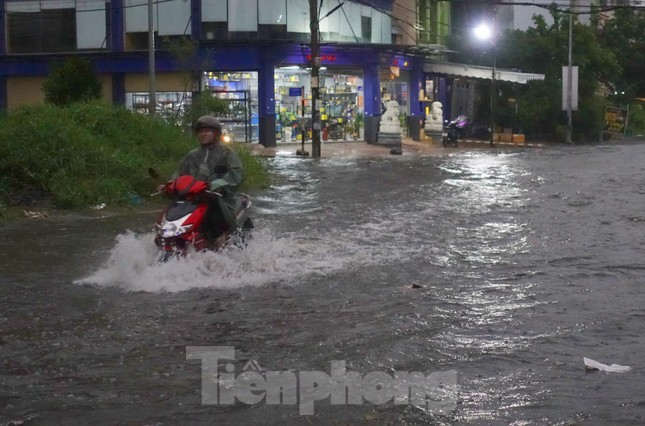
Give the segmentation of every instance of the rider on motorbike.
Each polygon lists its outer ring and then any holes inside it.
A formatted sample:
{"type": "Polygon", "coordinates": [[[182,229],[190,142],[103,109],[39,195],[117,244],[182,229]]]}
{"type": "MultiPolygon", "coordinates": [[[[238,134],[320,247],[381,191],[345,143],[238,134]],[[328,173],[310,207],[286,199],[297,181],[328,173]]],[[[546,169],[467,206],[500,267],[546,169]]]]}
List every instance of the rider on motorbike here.
{"type": "MultiPolygon", "coordinates": [[[[225,223],[232,227],[236,226],[234,215],[238,201],[235,191],[242,182],[244,177],[240,160],[235,151],[221,142],[222,132],[221,122],[213,116],[206,115],[197,119],[193,126],[194,131],[201,146],[188,153],[182,161],[176,173],[172,176],[171,181],[184,174],[208,182],[208,190],[222,194],[209,200],[205,233],[217,226],[221,226],[223,218],[225,223]]],[[[158,191],[165,190],[166,184],[159,186],[158,191]]]]}

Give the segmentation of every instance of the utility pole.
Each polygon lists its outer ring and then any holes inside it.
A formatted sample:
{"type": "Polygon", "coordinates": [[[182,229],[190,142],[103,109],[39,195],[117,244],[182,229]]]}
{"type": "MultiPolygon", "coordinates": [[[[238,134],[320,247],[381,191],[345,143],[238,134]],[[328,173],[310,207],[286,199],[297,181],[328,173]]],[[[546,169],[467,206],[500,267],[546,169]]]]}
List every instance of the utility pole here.
{"type": "Polygon", "coordinates": [[[154,21],[153,0],[148,0],[148,45],[149,67],[149,115],[154,117],[156,110],[156,101],[155,56],[154,29],[154,21]]]}
{"type": "Polygon", "coordinates": [[[319,158],[321,155],[321,141],[320,134],[321,128],[319,99],[320,95],[319,79],[320,63],[319,31],[318,8],[318,0],[309,0],[310,12],[310,28],[311,36],[310,49],[311,58],[310,62],[311,72],[312,115],[312,158],[319,158]]]}
{"type": "Polygon", "coordinates": [[[493,51],[493,62],[492,67],[491,86],[490,109],[490,131],[489,144],[491,148],[495,146],[494,138],[495,118],[495,111],[496,83],[496,50],[495,41],[493,41],[492,49],[493,51]]]}
{"type": "Polygon", "coordinates": [[[566,99],[567,115],[566,141],[567,145],[572,143],[572,74],[572,37],[573,15],[572,11],[570,9],[569,18],[569,27],[568,54],[568,79],[566,99]]]}

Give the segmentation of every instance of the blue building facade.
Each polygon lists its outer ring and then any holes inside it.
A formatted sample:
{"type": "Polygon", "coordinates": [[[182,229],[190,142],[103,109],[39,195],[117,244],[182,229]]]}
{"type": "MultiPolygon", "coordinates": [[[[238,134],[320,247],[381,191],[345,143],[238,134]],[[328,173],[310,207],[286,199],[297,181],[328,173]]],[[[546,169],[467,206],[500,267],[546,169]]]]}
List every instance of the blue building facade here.
{"type": "MultiPolygon", "coordinates": [[[[309,0],[167,0],[154,3],[156,102],[162,108],[176,109],[205,90],[231,101],[230,126],[244,128],[243,139],[271,146],[298,138],[298,129],[305,127],[310,105],[308,76],[309,52],[309,0]],[[188,57],[181,57],[175,49],[187,43],[194,48],[188,57]]],[[[0,0],[0,110],[10,110],[22,105],[43,102],[42,85],[53,65],[72,55],[90,59],[103,84],[104,96],[114,103],[136,109],[148,106],[148,0],[0,0]]],[[[345,1],[339,9],[336,2],[324,1],[320,10],[322,118],[325,124],[323,138],[347,138],[349,130],[355,129],[352,136],[375,144],[384,99],[396,99],[401,106],[411,136],[417,139],[422,125],[427,84],[423,58],[392,45],[392,0],[372,0],[359,2],[345,1]]],[[[446,96],[445,81],[439,78],[433,97],[446,96]]]]}

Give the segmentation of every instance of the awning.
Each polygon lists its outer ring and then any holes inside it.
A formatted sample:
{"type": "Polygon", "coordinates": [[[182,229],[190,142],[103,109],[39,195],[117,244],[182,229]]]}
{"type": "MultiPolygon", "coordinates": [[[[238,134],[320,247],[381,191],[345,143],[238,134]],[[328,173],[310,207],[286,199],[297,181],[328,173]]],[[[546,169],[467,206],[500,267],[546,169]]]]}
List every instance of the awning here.
{"type": "MultiPolygon", "coordinates": [[[[441,74],[465,77],[470,78],[491,79],[492,75],[492,67],[486,67],[453,63],[424,63],[424,72],[429,73],[441,74]]],[[[525,73],[514,71],[495,68],[495,80],[514,82],[524,84],[532,80],[544,80],[544,74],[525,73]]]]}

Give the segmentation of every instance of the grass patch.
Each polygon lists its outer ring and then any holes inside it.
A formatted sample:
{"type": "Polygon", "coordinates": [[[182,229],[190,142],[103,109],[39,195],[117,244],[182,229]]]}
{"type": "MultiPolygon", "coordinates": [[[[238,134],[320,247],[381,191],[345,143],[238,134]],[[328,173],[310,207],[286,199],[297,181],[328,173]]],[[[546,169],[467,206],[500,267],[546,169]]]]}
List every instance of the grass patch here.
{"type": "MultiPolygon", "coordinates": [[[[148,175],[148,168],[153,167],[163,176],[171,176],[183,157],[198,144],[192,134],[186,134],[176,126],[98,101],[62,107],[47,105],[22,108],[0,118],[0,192],[5,200],[0,203],[0,221],[5,213],[5,205],[18,194],[34,191],[45,191],[56,209],[81,209],[104,203],[110,206],[129,205],[134,194],[144,197],[152,192],[158,182],[148,175]]],[[[242,189],[249,190],[266,186],[268,174],[262,162],[243,147],[237,147],[247,176],[242,189]]]]}

